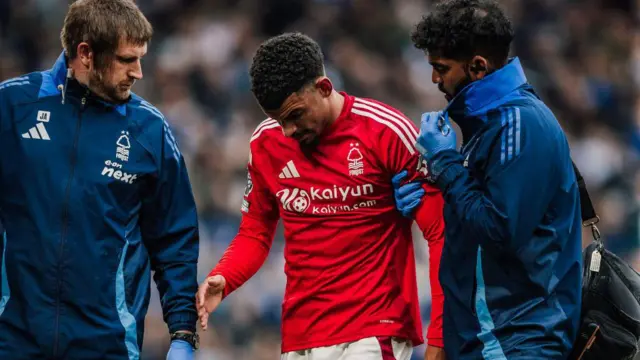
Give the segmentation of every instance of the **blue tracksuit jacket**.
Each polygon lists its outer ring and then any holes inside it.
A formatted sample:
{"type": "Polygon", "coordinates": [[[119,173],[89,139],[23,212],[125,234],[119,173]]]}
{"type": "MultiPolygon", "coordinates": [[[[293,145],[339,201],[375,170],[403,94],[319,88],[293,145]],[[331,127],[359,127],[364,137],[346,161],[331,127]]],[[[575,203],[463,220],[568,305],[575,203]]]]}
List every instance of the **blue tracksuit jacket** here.
{"type": "Polygon", "coordinates": [[[470,84],[453,99],[445,111],[461,127],[464,142],[461,152],[448,151],[440,161],[450,163],[438,182],[445,200],[446,237],[439,276],[445,297],[443,332],[448,360],[467,359],[566,359],[577,332],[581,303],[581,219],[579,193],[570,157],[568,142],[557,120],[528,84],[518,58],[513,58],[506,66],[483,79],[470,84]]]}
{"type": "Polygon", "coordinates": [[[51,70],[29,74],[0,84],[0,218],[5,230],[2,243],[0,318],[0,359],[138,359],[143,338],[144,320],[149,301],[151,270],[160,293],[164,316],[171,332],[180,329],[194,330],[197,317],[194,301],[197,284],[198,227],[195,205],[184,162],[162,113],[135,94],[126,104],[115,106],[103,102],[71,78],[65,88],[66,60],[62,54],[51,70]]]}

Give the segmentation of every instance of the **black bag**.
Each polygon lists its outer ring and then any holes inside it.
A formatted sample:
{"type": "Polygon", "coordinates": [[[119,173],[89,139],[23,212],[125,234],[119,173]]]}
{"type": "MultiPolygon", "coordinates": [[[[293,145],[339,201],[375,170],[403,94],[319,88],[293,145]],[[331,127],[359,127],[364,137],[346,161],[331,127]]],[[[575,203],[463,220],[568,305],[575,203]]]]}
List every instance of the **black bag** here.
{"type": "Polygon", "coordinates": [[[581,320],[578,335],[569,359],[574,360],[632,360],[639,351],[638,345],[640,341],[640,274],[617,256],[605,249],[596,224],[599,220],[594,209],[583,178],[574,163],[574,169],[579,184],[583,225],[591,227],[594,241],[583,251],[583,276],[581,320]]]}

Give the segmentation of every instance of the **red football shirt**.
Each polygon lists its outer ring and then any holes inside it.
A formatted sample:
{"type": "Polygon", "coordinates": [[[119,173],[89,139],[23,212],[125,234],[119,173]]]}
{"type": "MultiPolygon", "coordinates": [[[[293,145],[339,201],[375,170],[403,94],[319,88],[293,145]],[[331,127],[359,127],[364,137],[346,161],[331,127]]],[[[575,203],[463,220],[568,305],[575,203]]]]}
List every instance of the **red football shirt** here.
{"type": "MultiPolygon", "coordinates": [[[[341,92],[346,100],[339,117],[323,135],[313,154],[303,155],[296,140],[284,136],[281,128],[275,120],[267,119],[258,126],[250,140],[251,155],[248,166],[249,178],[242,206],[243,216],[239,232],[211,274],[222,274],[227,280],[225,296],[240,286],[256,273],[267,257],[278,220],[282,219],[284,225],[286,289],[282,306],[282,352],[334,345],[373,336],[391,336],[410,339],[415,347],[422,343],[422,327],[417,293],[416,270],[411,231],[412,220],[402,216],[395,207],[391,177],[404,169],[409,170],[411,180],[426,173],[414,145],[418,132],[414,124],[396,109],[370,99],[355,98],[341,92]]],[[[442,296],[436,275],[443,241],[442,198],[436,188],[424,186],[429,192],[415,217],[430,245],[432,291],[434,296],[429,338],[430,345],[442,346],[441,322],[442,296]]]]}

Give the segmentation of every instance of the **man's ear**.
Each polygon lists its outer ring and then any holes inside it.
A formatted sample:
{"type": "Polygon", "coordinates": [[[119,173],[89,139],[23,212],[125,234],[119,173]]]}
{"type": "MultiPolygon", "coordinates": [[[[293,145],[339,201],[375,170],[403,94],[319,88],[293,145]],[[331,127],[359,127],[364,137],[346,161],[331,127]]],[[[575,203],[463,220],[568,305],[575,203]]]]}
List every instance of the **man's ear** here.
{"type": "Polygon", "coordinates": [[[331,94],[333,90],[333,85],[330,79],[328,78],[323,76],[317,80],[315,84],[316,88],[320,94],[324,97],[329,97],[331,94]]]}
{"type": "Polygon", "coordinates": [[[82,64],[86,69],[90,69],[92,67],[93,63],[94,54],[91,48],[88,43],[84,42],[80,42],[82,43],[78,44],[77,51],[77,56],[82,64]]]}
{"type": "Polygon", "coordinates": [[[469,71],[473,81],[479,80],[485,77],[489,72],[489,63],[485,57],[479,56],[474,56],[471,61],[469,67],[469,71]]]}

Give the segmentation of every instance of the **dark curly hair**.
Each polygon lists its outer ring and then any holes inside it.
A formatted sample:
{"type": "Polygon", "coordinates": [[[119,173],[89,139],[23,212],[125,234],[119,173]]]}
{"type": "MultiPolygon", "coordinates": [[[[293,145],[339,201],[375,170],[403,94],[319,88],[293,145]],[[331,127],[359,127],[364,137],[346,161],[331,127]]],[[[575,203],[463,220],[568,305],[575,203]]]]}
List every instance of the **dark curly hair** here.
{"type": "Polygon", "coordinates": [[[470,60],[474,56],[478,55],[487,58],[495,67],[501,67],[507,61],[514,32],[511,23],[495,0],[444,0],[436,5],[433,11],[423,17],[416,27],[411,36],[415,47],[435,56],[439,56],[460,61],[470,60]]]}
{"type": "Polygon", "coordinates": [[[312,38],[300,33],[285,33],[269,39],[260,45],[255,54],[250,68],[251,90],[262,108],[268,110],[274,110],[280,108],[285,99],[293,93],[297,92],[324,74],[323,54],[319,45],[312,38]]]}

